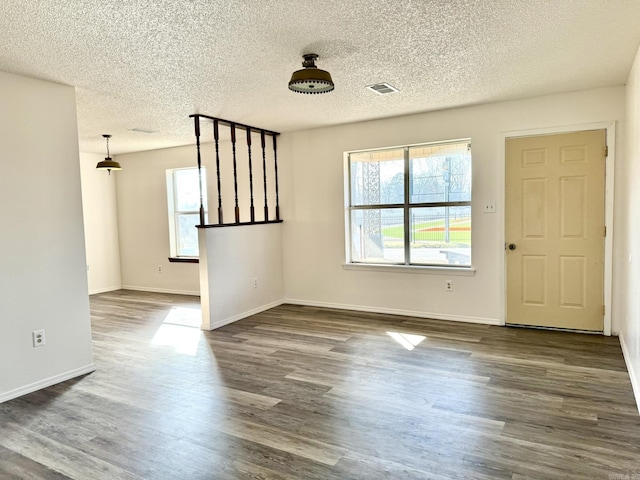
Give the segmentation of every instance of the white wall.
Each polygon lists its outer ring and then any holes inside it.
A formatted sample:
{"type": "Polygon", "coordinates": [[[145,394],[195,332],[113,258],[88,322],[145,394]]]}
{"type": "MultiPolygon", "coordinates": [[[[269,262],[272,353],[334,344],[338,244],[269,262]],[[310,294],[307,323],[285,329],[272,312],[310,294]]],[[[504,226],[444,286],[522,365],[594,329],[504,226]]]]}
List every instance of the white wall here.
{"type": "Polygon", "coordinates": [[[614,265],[614,304],[613,315],[620,320],[620,337],[637,401],[640,409],[640,272],[638,268],[640,264],[640,225],[638,221],[640,217],[640,137],[640,50],[639,50],[627,84],[626,113],[626,155],[616,164],[616,192],[615,239],[616,261],[614,265]]]}
{"type": "Polygon", "coordinates": [[[110,176],[106,171],[95,169],[96,165],[105,156],[88,153],[80,153],[80,168],[82,187],[82,197],[88,276],[89,294],[121,289],[120,254],[118,232],[118,224],[115,182],[119,172],[112,172],[110,176]]]}
{"type": "Polygon", "coordinates": [[[0,221],[3,226],[0,242],[0,402],[93,370],[90,322],[83,228],[75,97],[74,88],[0,72],[0,160],[1,164],[0,187],[0,221]],[[32,330],[45,329],[46,345],[36,348],[32,347],[32,330]]]}
{"type": "Polygon", "coordinates": [[[622,86],[456,109],[292,133],[283,135],[279,155],[282,166],[282,190],[284,226],[284,280],[286,301],[297,303],[398,313],[438,318],[497,323],[504,321],[504,263],[503,142],[504,132],[623,120],[625,90],[622,86]],[[471,137],[473,162],[473,265],[476,269],[475,276],[455,276],[432,273],[396,273],[342,269],[345,257],[343,151],[429,142],[471,137]],[[482,203],[496,201],[497,214],[482,214],[482,203]],[[454,292],[445,293],[445,279],[454,280],[454,292]]]}
{"type": "Polygon", "coordinates": [[[170,255],[166,185],[166,169],[197,166],[196,146],[189,146],[120,155],[116,157],[123,169],[111,175],[117,175],[116,188],[118,203],[118,224],[120,243],[120,257],[122,288],[199,295],[199,273],[197,264],[185,263],[171,263],[167,260],[170,255]],[[163,268],[160,273],[158,267],[163,268]]]}
{"type": "MultiPolygon", "coordinates": [[[[284,134],[279,139],[280,195],[283,223],[284,298],[289,302],[492,323],[504,321],[503,182],[503,139],[506,132],[582,125],[597,122],[623,121],[625,105],[625,88],[621,86],[436,112],[284,134]],[[428,273],[392,273],[343,269],[344,245],[343,151],[435,141],[471,137],[473,148],[473,261],[476,271],[474,276],[428,273]],[[497,203],[497,214],[482,214],[481,205],[489,200],[497,203]],[[454,280],[454,292],[444,293],[444,285],[446,279],[454,280]]],[[[199,293],[198,266],[194,264],[170,264],[166,202],[165,169],[197,165],[195,145],[117,156],[124,169],[117,173],[122,282],[124,288],[187,293],[199,293]]],[[[213,145],[203,144],[203,162],[209,170],[209,221],[215,222],[216,200],[213,145]]],[[[223,188],[225,195],[225,222],[233,221],[231,169],[227,163],[223,168],[223,188]]],[[[239,140],[238,160],[239,178],[246,177],[244,151],[239,140]]],[[[222,142],[222,162],[229,162],[229,142],[222,142]]],[[[247,193],[241,186],[240,200],[245,222],[247,193]]],[[[260,192],[256,192],[258,220],[261,213],[260,192]]],[[[254,161],[261,161],[259,148],[254,150],[254,161]]],[[[616,153],[622,155],[621,142],[618,138],[616,153]]],[[[617,133],[622,138],[624,129],[620,123],[617,133]]],[[[259,170],[253,182],[260,184],[259,170]]],[[[617,332],[616,315],[612,331],[617,332]]]]}
{"type": "Polygon", "coordinates": [[[210,330],[259,312],[280,304],[283,296],[282,223],[199,229],[201,299],[203,318],[202,329],[210,330]]]}

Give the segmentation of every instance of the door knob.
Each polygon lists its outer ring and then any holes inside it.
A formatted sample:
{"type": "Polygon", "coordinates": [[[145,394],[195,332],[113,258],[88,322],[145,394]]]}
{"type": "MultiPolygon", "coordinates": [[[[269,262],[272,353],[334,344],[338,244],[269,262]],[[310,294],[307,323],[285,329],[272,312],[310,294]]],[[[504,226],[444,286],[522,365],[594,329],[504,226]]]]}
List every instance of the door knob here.
{"type": "Polygon", "coordinates": [[[516,249],[516,245],[512,243],[508,245],[509,250],[514,250],[516,249]]]}

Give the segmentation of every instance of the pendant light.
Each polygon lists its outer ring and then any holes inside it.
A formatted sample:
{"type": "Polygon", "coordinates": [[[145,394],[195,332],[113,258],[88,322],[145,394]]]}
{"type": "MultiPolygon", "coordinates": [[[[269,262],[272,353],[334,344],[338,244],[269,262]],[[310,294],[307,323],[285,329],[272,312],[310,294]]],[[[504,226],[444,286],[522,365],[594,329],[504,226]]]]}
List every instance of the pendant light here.
{"type": "Polygon", "coordinates": [[[303,55],[304,60],[302,63],[303,69],[294,72],[288,85],[289,89],[297,93],[314,94],[327,93],[333,91],[335,87],[329,72],[320,69],[314,64],[319,55],[311,53],[303,55]]]}
{"type": "Polygon", "coordinates": [[[106,169],[110,175],[111,170],[122,170],[121,166],[118,162],[113,160],[110,156],[109,149],[109,138],[112,136],[109,134],[103,134],[102,136],[106,139],[107,156],[104,160],[99,162],[96,167],[98,169],[106,169]]]}

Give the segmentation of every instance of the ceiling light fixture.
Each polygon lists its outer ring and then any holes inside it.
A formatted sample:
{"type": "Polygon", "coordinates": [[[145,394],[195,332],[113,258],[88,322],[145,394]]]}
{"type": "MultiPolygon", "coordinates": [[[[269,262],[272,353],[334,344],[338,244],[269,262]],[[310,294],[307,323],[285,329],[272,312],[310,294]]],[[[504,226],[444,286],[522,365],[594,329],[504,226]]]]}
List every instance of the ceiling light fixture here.
{"type": "Polygon", "coordinates": [[[111,170],[121,170],[122,168],[120,164],[116,161],[112,160],[110,156],[109,149],[109,138],[112,136],[109,134],[105,134],[101,135],[106,139],[107,156],[104,160],[99,162],[96,167],[98,169],[106,169],[110,175],[111,170]]]}
{"type": "Polygon", "coordinates": [[[320,69],[314,64],[319,55],[311,53],[303,55],[304,60],[302,64],[304,68],[293,73],[288,85],[289,89],[297,93],[312,94],[328,93],[334,90],[335,86],[329,72],[320,69]]]}

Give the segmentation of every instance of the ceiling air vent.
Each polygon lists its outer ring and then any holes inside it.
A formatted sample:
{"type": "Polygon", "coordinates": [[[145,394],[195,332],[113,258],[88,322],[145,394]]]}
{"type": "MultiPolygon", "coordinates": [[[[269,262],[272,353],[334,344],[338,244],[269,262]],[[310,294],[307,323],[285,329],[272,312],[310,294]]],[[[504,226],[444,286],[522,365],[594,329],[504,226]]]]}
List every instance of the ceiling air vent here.
{"type": "Polygon", "coordinates": [[[151,130],[140,128],[134,128],[129,130],[140,133],[150,134],[157,133],[157,130],[151,130]]]}
{"type": "Polygon", "coordinates": [[[382,95],[397,92],[399,90],[387,83],[379,83],[377,84],[371,85],[366,87],[366,88],[371,90],[378,94],[382,95]]]}

